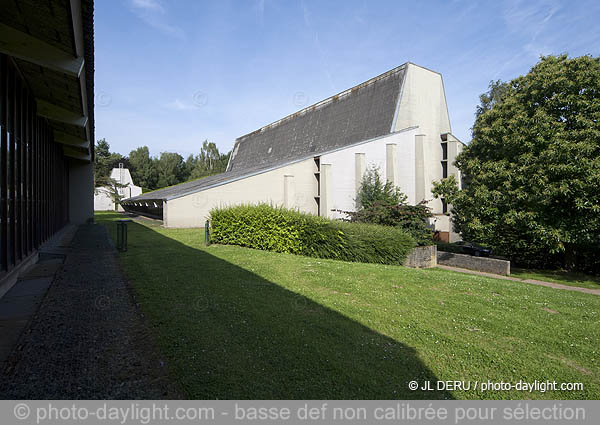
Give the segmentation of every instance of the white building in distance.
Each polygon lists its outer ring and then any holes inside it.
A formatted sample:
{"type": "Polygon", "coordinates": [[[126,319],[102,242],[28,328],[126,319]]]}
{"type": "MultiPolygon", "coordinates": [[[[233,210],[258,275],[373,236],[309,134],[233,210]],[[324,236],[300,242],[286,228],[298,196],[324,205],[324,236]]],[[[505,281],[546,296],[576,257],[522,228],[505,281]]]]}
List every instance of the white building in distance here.
{"type": "Polygon", "coordinates": [[[330,218],[340,218],[339,210],[354,210],[356,194],[366,168],[372,165],[378,166],[382,174],[402,190],[412,205],[427,199],[435,215],[434,226],[441,240],[454,240],[446,204],[441,200],[435,200],[431,194],[432,182],[454,174],[460,183],[460,172],[454,165],[455,158],[465,145],[452,135],[444,88],[441,74],[411,63],[407,63],[241,137],[236,140],[226,172],[221,174],[159,190],[129,199],[123,203],[126,209],[162,218],[165,227],[200,227],[204,225],[212,208],[217,206],[266,202],[330,218]]]}
{"type": "MultiPolygon", "coordinates": [[[[138,196],[142,194],[142,188],[134,185],[130,172],[127,168],[120,167],[118,168],[113,168],[111,172],[110,178],[125,187],[118,187],[117,189],[122,200],[138,196]]],[[[107,187],[100,187],[95,189],[94,198],[94,211],[113,211],[118,210],[123,211],[122,207],[115,204],[112,194],[111,188],[107,187]]]]}

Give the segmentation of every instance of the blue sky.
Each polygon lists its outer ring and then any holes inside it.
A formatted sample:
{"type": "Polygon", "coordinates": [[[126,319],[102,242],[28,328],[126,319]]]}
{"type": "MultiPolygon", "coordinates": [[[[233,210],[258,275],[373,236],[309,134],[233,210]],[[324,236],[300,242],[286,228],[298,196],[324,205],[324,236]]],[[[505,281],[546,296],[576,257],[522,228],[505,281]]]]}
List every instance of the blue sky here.
{"type": "Polygon", "coordinates": [[[495,1],[380,1],[188,0],[104,0],[96,2],[95,23],[96,57],[96,139],[106,138],[113,150],[126,155],[137,146],[148,145],[153,156],[165,151],[197,154],[203,140],[214,141],[223,152],[231,149],[236,138],[307,106],[409,61],[443,73],[453,134],[468,143],[479,94],[486,90],[490,80],[509,80],[528,71],[542,54],[600,55],[600,1],[519,0],[495,1]]]}

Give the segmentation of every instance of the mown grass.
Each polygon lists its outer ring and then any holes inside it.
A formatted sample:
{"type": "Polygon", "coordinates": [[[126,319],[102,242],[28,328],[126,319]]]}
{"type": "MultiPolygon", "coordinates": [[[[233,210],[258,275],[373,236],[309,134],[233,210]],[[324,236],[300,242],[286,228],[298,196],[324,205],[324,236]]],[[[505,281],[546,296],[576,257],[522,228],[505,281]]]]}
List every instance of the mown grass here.
{"type": "MultiPolygon", "coordinates": [[[[596,399],[600,396],[599,337],[600,297],[593,295],[435,269],[419,270],[403,267],[324,260],[230,246],[204,246],[204,229],[165,229],[150,222],[129,224],[129,250],[119,256],[138,298],[178,379],[190,398],[305,399],[515,398],[596,399]],[[408,381],[449,380],[508,382],[532,381],[582,382],[584,391],[544,392],[494,391],[409,391],[408,381]]],[[[115,213],[97,214],[97,221],[108,226],[114,237],[115,213]]]]}

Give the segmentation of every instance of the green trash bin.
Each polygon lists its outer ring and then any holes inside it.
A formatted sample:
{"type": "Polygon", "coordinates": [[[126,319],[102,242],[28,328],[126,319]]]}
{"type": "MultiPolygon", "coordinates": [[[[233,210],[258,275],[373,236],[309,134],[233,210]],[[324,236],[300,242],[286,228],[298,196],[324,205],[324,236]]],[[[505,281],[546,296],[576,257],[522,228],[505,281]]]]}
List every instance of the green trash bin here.
{"type": "Polygon", "coordinates": [[[121,219],[117,221],[117,247],[118,251],[122,252],[126,252],[128,243],[127,223],[132,222],[132,219],[121,219]]]}

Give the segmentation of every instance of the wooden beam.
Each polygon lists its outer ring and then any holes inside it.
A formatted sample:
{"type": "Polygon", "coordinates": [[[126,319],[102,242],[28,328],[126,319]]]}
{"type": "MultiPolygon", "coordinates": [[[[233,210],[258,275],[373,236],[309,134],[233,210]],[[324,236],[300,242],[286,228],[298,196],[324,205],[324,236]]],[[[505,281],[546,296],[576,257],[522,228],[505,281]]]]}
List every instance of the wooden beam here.
{"type": "Polygon", "coordinates": [[[0,52],[35,64],[79,78],[85,62],[82,54],[76,57],[28,34],[18,30],[5,24],[0,23],[0,52]]]}
{"type": "Polygon", "coordinates": [[[59,106],[53,104],[45,100],[37,99],[37,111],[38,115],[45,117],[51,120],[57,121],[83,128],[86,126],[88,120],[87,116],[83,116],[79,113],[65,109],[59,106]]]}

